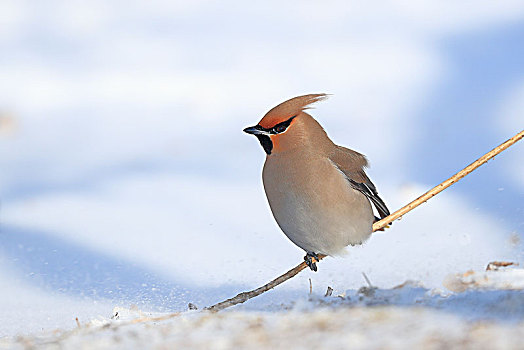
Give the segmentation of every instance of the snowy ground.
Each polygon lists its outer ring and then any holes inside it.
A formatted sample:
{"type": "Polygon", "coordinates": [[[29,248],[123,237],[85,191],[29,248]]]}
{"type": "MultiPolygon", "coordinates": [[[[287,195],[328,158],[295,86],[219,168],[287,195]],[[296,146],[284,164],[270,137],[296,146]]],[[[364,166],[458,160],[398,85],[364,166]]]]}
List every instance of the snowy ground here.
{"type": "MultiPolygon", "coordinates": [[[[6,346],[17,344],[16,337],[53,339],[53,331],[67,332],[94,319],[107,320],[115,307],[157,314],[185,311],[190,301],[201,308],[263,284],[300,262],[304,254],[284,237],[271,216],[260,181],[264,154],[256,140],[242,133],[242,128],[255,124],[268,109],[290,97],[319,91],[334,94],[311,111],[336,142],[365,153],[371,161],[370,175],[391,210],[400,207],[522,129],[524,110],[524,7],[521,1],[389,1],[302,1],[250,3],[235,1],[76,2],[53,0],[42,2],[0,0],[0,337],[6,346]]],[[[511,323],[502,315],[488,321],[477,317],[475,306],[460,308],[478,302],[492,310],[498,297],[519,300],[520,292],[462,293],[466,286],[447,277],[467,270],[482,271],[492,260],[523,262],[524,202],[524,149],[522,141],[437,197],[398,221],[384,233],[377,233],[363,246],[350,249],[347,257],[323,260],[318,274],[307,270],[278,288],[232,311],[208,319],[263,317],[264,333],[276,318],[284,324],[305,310],[321,318],[328,313],[343,314],[366,327],[366,318],[387,309],[395,317],[419,318],[431,328],[431,318],[456,321],[437,322],[445,331],[455,322],[474,333],[477,321],[491,330],[504,329],[498,342],[517,329],[521,310],[511,323]],[[330,285],[337,294],[353,295],[363,284],[362,271],[378,289],[377,297],[407,280],[418,281],[438,297],[424,299],[427,306],[422,312],[394,302],[372,307],[332,298],[324,309],[323,291],[330,285]],[[309,278],[313,283],[314,301],[308,301],[309,278]],[[447,298],[450,290],[460,294],[447,298]]],[[[177,322],[199,323],[208,316],[186,314],[161,325],[178,328],[177,322]]],[[[157,331],[147,324],[122,328],[122,332],[138,330],[137,340],[157,331]]],[[[97,343],[80,331],[71,341],[90,340],[85,346],[97,343]]],[[[419,295],[428,291],[409,287],[400,294],[419,295]]],[[[110,330],[99,341],[110,341],[110,330]]]]}
{"type": "Polygon", "coordinates": [[[391,289],[380,289],[370,286],[329,296],[317,293],[261,311],[251,311],[243,305],[232,310],[216,313],[189,311],[171,315],[145,313],[136,308],[131,309],[116,307],[111,317],[97,319],[85,324],[78,324],[78,328],[71,331],[58,331],[37,336],[26,336],[0,341],[0,348],[12,349],[36,347],[46,349],[98,349],[121,348],[161,349],[168,348],[223,349],[240,348],[257,349],[320,348],[341,349],[349,347],[359,349],[371,348],[390,349],[422,348],[427,349],[521,349],[524,330],[524,269],[512,269],[482,272],[469,272],[447,277],[448,287],[462,289],[457,293],[429,290],[410,281],[391,289]]]}
{"type": "Polygon", "coordinates": [[[281,349],[314,347],[319,348],[342,349],[348,348],[363,349],[373,348],[390,349],[422,348],[429,349],[521,349],[524,323],[504,325],[488,321],[467,322],[453,314],[418,307],[414,308],[407,308],[392,306],[367,307],[338,307],[335,311],[325,307],[318,307],[308,312],[282,311],[273,313],[255,312],[234,312],[217,315],[184,315],[169,321],[118,327],[113,325],[102,329],[79,330],[61,337],[54,336],[41,339],[21,338],[13,344],[0,343],[0,347],[5,346],[14,349],[35,346],[46,349],[100,349],[123,348],[161,349],[182,347],[196,349],[263,349],[272,348],[281,349]]]}

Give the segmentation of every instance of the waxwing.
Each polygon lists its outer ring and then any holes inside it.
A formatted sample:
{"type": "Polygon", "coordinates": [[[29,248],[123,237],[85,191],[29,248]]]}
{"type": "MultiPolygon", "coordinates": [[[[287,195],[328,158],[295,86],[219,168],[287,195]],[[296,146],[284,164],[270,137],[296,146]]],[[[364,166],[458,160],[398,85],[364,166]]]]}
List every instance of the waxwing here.
{"type": "Polygon", "coordinates": [[[318,254],[335,256],[343,254],[347,246],[363,244],[372,234],[372,224],[379,219],[373,214],[372,203],[381,219],[391,214],[378,194],[376,188],[365,173],[364,169],[368,164],[365,156],[353,150],[334,144],[319,123],[305,111],[311,104],[326,98],[326,94],[311,94],[293,98],[280,104],[269,111],[256,126],[245,128],[244,132],[255,135],[266,153],[266,158],[262,173],[264,187],[271,210],[276,221],[287,237],[295,244],[306,252],[305,261],[312,270],[317,271],[318,254]]]}

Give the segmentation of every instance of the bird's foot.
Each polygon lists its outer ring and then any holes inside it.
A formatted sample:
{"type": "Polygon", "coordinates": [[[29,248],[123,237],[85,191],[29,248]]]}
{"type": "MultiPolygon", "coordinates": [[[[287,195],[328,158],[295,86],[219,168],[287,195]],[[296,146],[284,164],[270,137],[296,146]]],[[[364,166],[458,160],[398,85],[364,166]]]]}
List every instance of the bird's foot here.
{"type": "Polygon", "coordinates": [[[304,259],[308,267],[312,270],[316,272],[317,271],[317,267],[316,262],[319,262],[320,260],[316,253],[308,251],[306,255],[305,254],[304,259]]]}

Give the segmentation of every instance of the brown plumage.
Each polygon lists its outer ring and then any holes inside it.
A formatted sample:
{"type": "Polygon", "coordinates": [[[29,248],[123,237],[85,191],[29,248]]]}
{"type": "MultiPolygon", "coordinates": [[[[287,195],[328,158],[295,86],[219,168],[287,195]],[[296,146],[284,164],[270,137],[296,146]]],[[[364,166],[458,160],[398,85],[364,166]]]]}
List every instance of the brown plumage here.
{"type": "Polygon", "coordinates": [[[270,128],[281,122],[282,122],[295,115],[297,115],[305,110],[310,108],[309,105],[327,98],[327,94],[311,94],[309,95],[299,96],[286,101],[276,106],[266,113],[265,115],[259,123],[262,127],[266,128],[270,128]]]}
{"type": "Polygon", "coordinates": [[[370,236],[375,218],[369,201],[375,206],[381,218],[389,215],[388,209],[378,195],[375,187],[363,170],[368,164],[365,156],[357,152],[334,144],[319,123],[305,111],[313,103],[327,98],[326,94],[312,94],[293,98],[280,104],[269,111],[256,126],[243,130],[256,136],[267,154],[263,172],[263,183],[272,212],[278,224],[291,241],[307,252],[305,259],[311,268],[316,270],[315,259],[317,253],[336,255],[342,253],[345,247],[349,245],[361,244],[370,236]]]}

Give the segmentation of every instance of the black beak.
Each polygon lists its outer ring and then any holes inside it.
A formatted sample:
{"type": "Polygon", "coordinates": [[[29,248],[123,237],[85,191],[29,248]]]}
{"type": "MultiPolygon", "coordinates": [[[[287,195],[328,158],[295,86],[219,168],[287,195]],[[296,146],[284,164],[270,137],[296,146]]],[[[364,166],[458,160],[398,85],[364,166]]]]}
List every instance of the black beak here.
{"type": "Polygon", "coordinates": [[[265,152],[269,155],[270,155],[273,147],[273,144],[269,135],[271,135],[268,131],[259,125],[255,125],[257,126],[249,127],[245,128],[243,131],[249,134],[256,136],[263,148],[265,152]]]}
{"type": "Polygon", "coordinates": [[[243,130],[245,132],[249,134],[256,135],[269,135],[269,133],[260,126],[259,125],[255,125],[257,126],[248,127],[243,130]]]}

